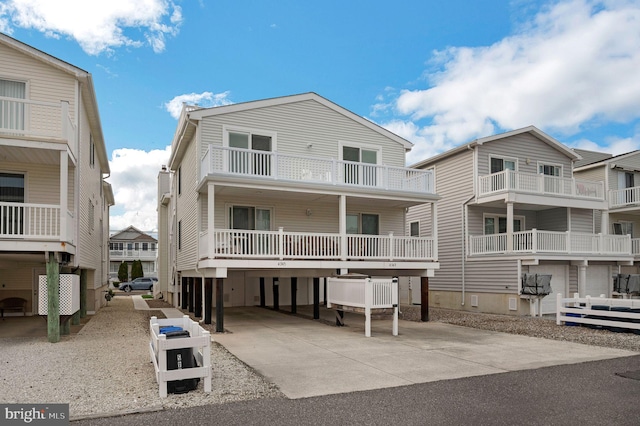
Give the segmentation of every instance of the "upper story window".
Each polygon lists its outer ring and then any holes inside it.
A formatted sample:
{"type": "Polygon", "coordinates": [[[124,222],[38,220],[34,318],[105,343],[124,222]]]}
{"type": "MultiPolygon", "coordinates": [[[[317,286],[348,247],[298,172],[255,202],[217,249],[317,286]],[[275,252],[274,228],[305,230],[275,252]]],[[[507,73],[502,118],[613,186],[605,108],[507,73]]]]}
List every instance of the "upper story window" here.
{"type": "Polygon", "coordinates": [[[179,167],[177,171],[177,179],[178,195],[182,194],[181,193],[182,182],[181,173],[181,167],[179,167]]]}
{"type": "Polygon", "coordinates": [[[236,149],[228,151],[228,168],[229,172],[233,173],[266,176],[270,176],[272,171],[272,159],[271,152],[275,151],[276,139],[276,135],[274,132],[255,130],[228,127],[224,127],[224,146],[236,149]],[[240,151],[241,150],[255,151],[254,152],[240,151]]]}
{"type": "Polygon", "coordinates": [[[94,167],[95,165],[95,145],[94,141],[93,136],[94,135],[90,134],[90,143],[89,162],[91,167],[94,167]]]}
{"type": "Polygon", "coordinates": [[[613,230],[614,235],[633,235],[633,223],[631,222],[621,222],[623,221],[619,222],[613,223],[613,230]]]}
{"type": "MultiPolygon", "coordinates": [[[[503,233],[507,233],[507,217],[503,215],[484,215],[484,235],[490,235],[503,233]]],[[[520,216],[515,216],[513,220],[513,232],[519,232],[525,229],[524,226],[524,217],[520,216]]]]}
{"type": "Polygon", "coordinates": [[[539,174],[541,174],[549,176],[554,176],[558,177],[562,176],[562,166],[553,164],[546,164],[540,163],[538,166],[538,170],[539,174]]]}
{"type": "MultiPolygon", "coordinates": [[[[25,107],[23,102],[19,102],[3,99],[0,102],[0,129],[25,130],[25,107]]],[[[26,99],[26,83],[24,82],[5,80],[0,79],[0,97],[5,98],[26,99]]]]}
{"type": "Polygon", "coordinates": [[[410,223],[410,236],[413,237],[419,237],[420,235],[420,230],[419,221],[415,221],[410,223]]]}
{"type": "Polygon", "coordinates": [[[508,158],[494,157],[490,157],[490,174],[501,172],[505,170],[509,170],[516,171],[517,169],[517,161],[514,159],[508,158]]]}
{"type": "Polygon", "coordinates": [[[346,162],[350,162],[344,164],[344,181],[345,183],[369,186],[377,186],[377,176],[378,172],[376,167],[380,162],[380,148],[365,146],[359,146],[355,144],[347,143],[343,143],[341,147],[341,159],[346,162]]]}

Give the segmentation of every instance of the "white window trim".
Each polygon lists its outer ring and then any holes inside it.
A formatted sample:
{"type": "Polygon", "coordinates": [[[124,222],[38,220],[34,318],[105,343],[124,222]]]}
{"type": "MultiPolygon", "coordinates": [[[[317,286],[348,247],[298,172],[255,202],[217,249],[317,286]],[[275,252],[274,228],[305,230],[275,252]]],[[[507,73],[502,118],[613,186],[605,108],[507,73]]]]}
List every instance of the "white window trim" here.
{"type": "Polygon", "coordinates": [[[29,193],[28,188],[28,172],[24,171],[10,170],[4,169],[0,169],[0,173],[13,174],[21,174],[23,175],[24,183],[24,203],[29,203],[28,194],[29,193]]]}
{"type": "Polygon", "coordinates": [[[271,137],[271,152],[277,151],[277,132],[245,127],[230,125],[223,125],[223,147],[229,147],[229,133],[234,132],[241,133],[245,133],[250,135],[254,135],[266,136],[271,137]]]}
{"type": "Polygon", "coordinates": [[[415,220],[410,222],[409,223],[409,236],[413,236],[411,234],[411,225],[415,223],[419,224],[418,225],[418,235],[415,237],[420,237],[421,229],[421,225],[420,220],[415,220]]]}
{"type": "Polygon", "coordinates": [[[338,157],[340,161],[343,161],[343,147],[349,147],[368,150],[371,151],[376,151],[377,155],[376,156],[376,165],[380,165],[384,163],[382,163],[382,147],[378,145],[374,145],[363,143],[350,142],[346,141],[338,140],[338,147],[339,153],[338,157]]]}
{"type": "Polygon", "coordinates": [[[243,203],[233,203],[225,202],[225,220],[224,229],[229,229],[230,221],[231,220],[230,213],[232,207],[250,207],[256,209],[267,210],[271,210],[271,216],[270,231],[276,230],[275,223],[275,214],[276,210],[275,206],[255,205],[243,203]]]}
{"type": "MultiPolygon", "coordinates": [[[[485,234],[485,224],[486,218],[492,218],[496,219],[495,221],[496,225],[498,223],[498,219],[502,217],[507,218],[507,215],[505,214],[483,213],[482,229],[483,235],[495,235],[499,233],[493,234],[485,234]]],[[[525,221],[525,216],[519,215],[514,215],[513,218],[515,220],[520,220],[521,224],[522,224],[521,228],[521,232],[522,231],[526,230],[525,221]]]]}
{"type": "Polygon", "coordinates": [[[538,174],[542,174],[540,170],[541,165],[542,166],[548,166],[559,167],[560,171],[560,173],[558,177],[564,177],[564,167],[562,164],[558,163],[549,162],[543,161],[537,161],[536,172],[538,174]]]}
{"type": "Polygon", "coordinates": [[[489,154],[488,167],[488,173],[491,174],[491,160],[494,159],[500,159],[504,161],[511,161],[515,163],[515,171],[517,172],[519,169],[519,162],[518,158],[512,157],[500,156],[502,155],[489,154]]]}

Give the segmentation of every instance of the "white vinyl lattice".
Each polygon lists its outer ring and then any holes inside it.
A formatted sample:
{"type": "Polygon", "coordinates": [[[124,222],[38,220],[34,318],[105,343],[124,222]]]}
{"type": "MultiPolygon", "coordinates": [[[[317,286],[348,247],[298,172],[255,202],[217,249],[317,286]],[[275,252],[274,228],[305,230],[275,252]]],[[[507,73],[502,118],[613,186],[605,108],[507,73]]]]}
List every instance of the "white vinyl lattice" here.
{"type": "MultiPolygon", "coordinates": [[[[60,315],[72,315],[80,309],[80,276],[73,274],[60,274],[59,279],[59,307],[60,315]]],[[[39,275],[39,294],[38,313],[41,315],[48,315],[48,300],[47,275],[39,275]]]]}

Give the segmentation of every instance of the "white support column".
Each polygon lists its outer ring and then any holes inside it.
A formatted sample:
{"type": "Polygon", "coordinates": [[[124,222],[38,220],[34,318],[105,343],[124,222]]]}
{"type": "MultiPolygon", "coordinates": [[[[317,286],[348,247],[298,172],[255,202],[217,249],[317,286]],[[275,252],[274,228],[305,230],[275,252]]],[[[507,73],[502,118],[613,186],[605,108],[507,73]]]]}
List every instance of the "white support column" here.
{"type": "Polygon", "coordinates": [[[60,196],[59,200],[60,206],[60,218],[59,216],[60,224],[59,228],[60,230],[60,241],[71,241],[67,237],[68,197],[68,155],[66,150],[60,151],[60,196]]]}
{"type": "Polygon", "coordinates": [[[586,296],[587,267],[588,266],[584,263],[582,263],[578,265],[578,292],[581,298],[586,296]]]}
{"type": "Polygon", "coordinates": [[[610,234],[609,229],[609,211],[607,210],[602,210],[601,213],[601,227],[600,232],[603,234],[608,235],[610,234]]]}
{"type": "Polygon", "coordinates": [[[208,212],[206,220],[207,220],[207,227],[208,253],[200,253],[200,258],[204,254],[206,258],[214,258],[216,253],[215,240],[215,186],[213,182],[207,182],[207,210],[208,212]]]}
{"type": "MultiPolygon", "coordinates": [[[[435,202],[431,204],[431,229],[433,241],[433,260],[438,260],[438,229],[437,210],[437,206],[435,202]]],[[[462,237],[466,239],[466,236],[462,237]]]]}
{"type": "Polygon", "coordinates": [[[346,195],[339,195],[339,222],[340,244],[340,252],[341,260],[347,260],[347,244],[346,221],[346,195]]]}
{"type": "Polygon", "coordinates": [[[513,252],[513,230],[514,210],[512,202],[508,202],[507,205],[507,252],[513,252]]]}

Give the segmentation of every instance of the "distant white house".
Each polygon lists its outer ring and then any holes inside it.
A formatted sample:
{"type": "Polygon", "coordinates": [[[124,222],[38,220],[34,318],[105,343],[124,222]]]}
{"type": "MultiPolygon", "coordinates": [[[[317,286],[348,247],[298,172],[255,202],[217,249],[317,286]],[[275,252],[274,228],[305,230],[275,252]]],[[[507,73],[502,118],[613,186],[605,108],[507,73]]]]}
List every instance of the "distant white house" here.
{"type": "Polygon", "coordinates": [[[63,274],[80,274],[81,313],[96,311],[106,302],[103,293],[108,283],[108,266],[109,209],[114,203],[112,188],[104,179],[110,172],[91,73],[0,33],[0,273],[1,277],[0,300],[13,296],[26,300],[26,315],[38,314],[39,289],[38,276],[46,274],[47,264],[54,266],[63,274]]]}
{"type": "Polygon", "coordinates": [[[414,275],[431,278],[439,266],[437,228],[433,223],[422,223],[421,236],[405,236],[406,212],[409,207],[426,204],[435,213],[436,196],[433,171],[405,168],[405,156],[412,143],[314,93],[295,95],[211,108],[185,107],[178,122],[168,168],[160,172],[158,183],[159,241],[159,288],[173,304],[198,308],[216,306],[218,315],[224,306],[316,304],[325,277],[349,273],[382,276],[414,275]],[[218,298],[212,301],[211,291],[214,279],[218,298]]]}
{"type": "Polygon", "coordinates": [[[110,265],[109,269],[111,278],[117,278],[121,263],[127,263],[129,276],[131,271],[131,264],[135,261],[140,260],[143,268],[144,276],[157,277],[157,239],[150,235],[139,230],[132,226],[113,234],[109,239],[110,257],[110,265]]]}
{"type": "MultiPolygon", "coordinates": [[[[629,205],[634,189],[618,189],[616,185],[626,179],[635,188],[628,163],[629,156],[602,160],[602,154],[586,156],[600,162],[574,169],[574,164],[583,158],[577,153],[535,127],[531,126],[509,132],[477,139],[446,152],[415,164],[414,169],[435,170],[437,192],[442,198],[438,203],[438,232],[440,269],[429,285],[431,306],[446,308],[509,314],[526,314],[532,311],[534,298],[523,287],[523,276],[528,275],[551,275],[551,291],[555,293],[589,295],[612,294],[612,274],[633,264],[631,224],[623,224],[623,218],[637,218],[638,207],[629,205]],[[614,178],[605,176],[604,169],[611,173],[614,162],[619,168],[614,178]],[[624,200],[625,207],[611,204],[617,200],[624,200]],[[612,228],[607,225],[609,216],[615,217],[612,228]]],[[[409,207],[407,232],[422,228],[422,224],[432,222],[429,205],[409,207]]],[[[541,298],[541,313],[555,313],[555,297],[541,298]]]]}

